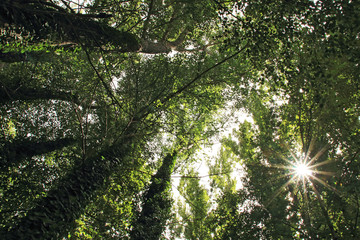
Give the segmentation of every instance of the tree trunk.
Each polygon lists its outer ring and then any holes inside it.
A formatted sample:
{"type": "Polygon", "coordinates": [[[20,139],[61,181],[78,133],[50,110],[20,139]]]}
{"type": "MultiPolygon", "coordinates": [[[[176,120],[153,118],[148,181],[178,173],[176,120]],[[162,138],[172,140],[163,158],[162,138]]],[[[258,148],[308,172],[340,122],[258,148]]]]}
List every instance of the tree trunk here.
{"type": "Polygon", "coordinates": [[[50,59],[54,57],[54,53],[43,51],[24,52],[24,53],[12,51],[10,52],[5,52],[5,53],[0,51],[0,62],[12,63],[19,62],[48,62],[49,60],[50,59]]]}
{"type": "Polygon", "coordinates": [[[117,144],[91,158],[85,159],[82,165],[76,167],[60,181],[60,184],[48,192],[46,197],[40,199],[36,206],[27,212],[25,217],[18,219],[16,226],[9,226],[8,231],[4,230],[4,233],[0,233],[4,239],[61,239],[66,236],[71,229],[75,226],[74,221],[79,218],[90,201],[96,190],[102,187],[105,179],[109,177],[116,168],[121,164],[124,159],[130,152],[132,139],[129,134],[135,132],[134,127],[130,126],[125,132],[123,136],[130,136],[122,138],[117,144]]]}
{"type": "Polygon", "coordinates": [[[70,13],[59,6],[50,2],[44,1],[12,0],[6,0],[0,4],[0,25],[7,26],[5,25],[15,26],[26,31],[35,38],[35,41],[48,40],[56,42],[71,42],[79,44],[86,47],[98,47],[109,44],[116,47],[123,52],[136,52],[140,47],[136,37],[130,33],[120,31],[112,27],[92,19],[74,13],[70,13]]]}
{"type": "Polygon", "coordinates": [[[154,176],[152,177],[150,186],[144,197],[144,201],[143,203],[142,210],[137,219],[133,224],[133,229],[130,235],[132,240],[159,239],[165,227],[166,222],[170,215],[171,203],[172,203],[169,194],[171,186],[170,179],[175,163],[176,154],[168,154],[164,159],[162,164],[160,168],[154,176]]]}
{"type": "Polygon", "coordinates": [[[69,146],[75,142],[75,139],[69,138],[62,138],[64,139],[59,139],[51,141],[42,141],[20,140],[14,141],[10,143],[8,142],[4,143],[4,147],[2,151],[2,155],[0,159],[2,159],[0,169],[4,169],[13,166],[17,165],[23,160],[27,158],[31,158],[32,156],[39,155],[62,149],[64,147],[69,146]]]}
{"type": "Polygon", "coordinates": [[[41,100],[39,99],[46,100],[60,100],[72,102],[79,104],[80,102],[77,97],[68,92],[54,91],[48,90],[43,88],[37,89],[24,87],[20,87],[14,90],[12,90],[8,88],[1,84],[0,95],[0,103],[4,103],[13,101],[22,100],[24,101],[29,100],[41,100]]]}
{"type": "Polygon", "coordinates": [[[139,51],[143,53],[153,54],[164,53],[168,53],[172,51],[172,48],[170,44],[166,41],[155,42],[147,40],[141,40],[141,47],[139,51]]]}
{"type": "MultiPolygon", "coordinates": [[[[167,53],[177,49],[184,41],[187,34],[185,29],[176,40],[171,42],[166,40],[154,41],[143,39],[139,40],[134,34],[120,31],[112,27],[94,20],[86,17],[86,14],[80,15],[68,12],[55,4],[46,3],[39,1],[15,0],[5,0],[5,3],[0,3],[0,25],[5,25],[16,26],[22,28],[36,38],[37,41],[44,40],[51,40],[58,43],[66,42],[73,43],[90,48],[99,47],[109,44],[115,47],[121,52],[139,52],[152,54],[167,53]]],[[[31,58],[25,54],[1,53],[0,58],[5,62],[9,62],[24,61],[31,58]]],[[[36,54],[32,57],[37,59],[36,54]]]]}

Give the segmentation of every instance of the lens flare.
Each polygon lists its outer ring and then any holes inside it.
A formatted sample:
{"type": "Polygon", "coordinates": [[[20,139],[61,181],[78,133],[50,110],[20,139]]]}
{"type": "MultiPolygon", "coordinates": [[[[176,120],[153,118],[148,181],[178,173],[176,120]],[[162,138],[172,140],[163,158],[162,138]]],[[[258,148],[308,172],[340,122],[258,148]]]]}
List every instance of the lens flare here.
{"type": "Polygon", "coordinates": [[[273,195],[268,201],[265,205],[269,205],[279,194],[290,189],[293,191],[301,190],[302,191],[312,191],[316,192],[315,184],[319,184],[322,185],[338,194],[340,192],[333,187],[329,185],[324,179],[323,181],[323,176],[332,176],[335,174],[332,172],[325,171],[318,168],[331,162],[331,159],[327,160],[319,161],[320,158],[327,149],[326,146],[312,154],[309,153],[313,152],[313,145],[311,142],[309,150],[305,153],[301,153],[300,151],[289,151],[291,157],[279,155],[280,158],[284,160],[285,164],[273,165],[271,167],[285,170],[281,177],[287,178],[288,179],[273,195]],[[291,185],[296,187],[288,187],[291,185]]]}
{"type": "Polygon", "coordinates": [[[311,169],[307,164],[300,162],[298,163],[296,163],[293,168],[294,172],[294,175],[301,178],[308,177],[312,176],[312,172],[313,173],[311,169]]]}

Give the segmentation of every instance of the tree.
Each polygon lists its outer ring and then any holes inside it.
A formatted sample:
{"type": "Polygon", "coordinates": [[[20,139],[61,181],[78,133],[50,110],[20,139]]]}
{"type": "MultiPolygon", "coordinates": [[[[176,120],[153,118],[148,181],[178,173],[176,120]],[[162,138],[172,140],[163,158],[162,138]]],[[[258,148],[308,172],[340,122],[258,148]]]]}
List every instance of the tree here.
{"type": "MultiPolygon", "coordinates": [[[[242,181],[245,186],[236,192],[224,191],[216,201],[216,208],[210,216],[214,216],[212,233],[215,239],[269,239],[276,238],[283,239],[322,238],[336,239],[357,237],[359,233],[355,214],[349,215],[349,210],[342,207],[347,201],[352,211],[357,213],[357,193],[344,191],[342,180],[345,176],[338,169],[348,169],[347,164],[356,162],[358,155],[358,141],[351,136],[358,136],[359,126],[358,115],[352,114],[357,108],[358,87],[352,80],[357,74],[358,68],[354,66],[353,42],[346,42],[358,29],[340,24],[346,18],[353,19],[349,16],[354,14],[355,5],[343,2],[320,1],[305,11],[307,17],[302,19],[308,23],[285,44],[294,43],[286,49],[285,54],[274,60],[268,59],[268,64],[260,65],[260,72],[255,73],[257,84],[249,85],[244,93],[250,94],[240,97],[239,105],[243,106],[253,115],[254,123],[246,122],[240,125],[239,130],[234,133],[235,140],[224,140],[223,146],[231,150],[232,154],[243,162],[246,174],[242,181]],[[308,162],[313,174],[304,178],[304,182],[296,173],[292,164],[300,160],[308,162]],[[341,29],[349,29],[348,33],[341,33],[341,29]]],[[[247,5],[251,17],[257,15],[267,19],[266,26],[273,23],[268,11],[273,11],[274,21],[283,21],[275,14],[283,14],[286,7],[281,11],[275,11],[280,5],[275,4],[270,7],[259,2],[252,2],[247,5]]],[[[270,52],[276,56],[284,50],[280,47],[278,52],[270,52]]],[[[273,35],[264,34],[263,37],[272,36],[269,40],[276,40],[273,35]]],[[[296,17],[292,19],[299,24],[302,20],[296,17]]],[[[355,185],[353,181],[347,187],[353,189],[355,185]]],[[[270,53],[261,49],[261,53],[270,53]]],[[[354,176],[348,172],[347,177],[354,176]]],[[[290,11],[297,11],[296,7],[290,11]]],[[[253,59],[255,63],[260,59],[253,59]]]]}
{"type": "Polygon", "coordinates": [[[59,139],[52,141],[43,141],[45,142],[27,140],[8,142],[3,142],[2,152],[3,152],[1,168],[6,168],[12,165],[16,165],[21,162],[25,158],[30,158],[35,155],[40,155],[54,151],[73,144],[75,141],[74,139],[64,138],[63,139],[59,139]]]}
{"type": "MultiPolygon", "coordinates": [[[[90,12],[85,14],[77,13],[67,4],[63,7],[51,2],[18,0],[20,1],[6,1],[0,5],[1,9],[1,20],[3,25],[15,26],[15,30],[23,31],[34,35],[37,41],[45,39],[59,43],[71,43],[90,48],[101,47],[108,45],[121,52],[140,52],[153,54],[160,53],[168,53],[173,50],[180,51],[188,51],[183,45],[188,35],[193,35],[197,38],[202,36],[196,36],[199,30],[204,34],[203,28],[209,26],[216,16],[216,4],[206,0],[200,1],[190,8],[189,3],[178,1],[148,1],[144,3],[138,1],[128,4],[118,1],[122,9],[118,9],[106,2],[97,1],[90,7],[90,12]],[[128,26],[128,30],[120,29],[124,26],[112,27],[105,20],[113,16],[114,21],[124,25],[135,24],[132,26],[128,26]],[[131,29],[141,30],[138,34],[130,33],[131,29]],[[102,11],[113,12],[108,14],[102,11]],[[142,29],[138,28],[141,22],[142,29]],[[128,12],[128,14],[118,14],[128,12]],[[199,24],[204,25],[199,28],[199,24]],[[105,21],[96,21],[102,19],[105,21]]],[[[24,59],[21,55],[17,56],[13,54],[2,53],[3,56],[8,55],[8,61],[20,60],[24,59]]],[[[201,41],[193,42],[200,49],[208,48],[201,41]]]]}
{"type": "Polygon", "coordinates": [[[192,169],[190,169],[183,178],[181,178],[178,190],[183,198],[185,199],[185,203],[183,204],[179,201],[179,208],[177,212],[178,216],[178,220],[181,224],[175,227],[179,229],[174,229],[177,234],[175,237],[180,237],[188,239],[206,239],[210,238],[210,233],[207,229],[207,225],[206,218],[210,207],[208,194],[206,190],[200,183],[200,179],[195,171],[192,169]]]}
{"type": "Polygon", "coordinates": [[[169,195],[170,193],[170,179],[175,163],[176,154],[168,154],[164,159],[162,164],[156,174],[152,177],[150,186],[144,195],[143,205],[141,207],[141,211],[133,224],[133,228],[130,234],[131,239],[159,239],[165,227],[165,222],[170,218],[171,200],[169,195]]]}
{"type": "Polygon", "coordinates": [[[85,45],[89,47],[94,46],[100,46],[109,42],[123,51],[136,51],[139,47],[135,38],[129,33],[118,31],[108,25],[99,23],[88,17],[73,13],[51,2],[18,0],[14,1],[6,1],[1,4],[1,16],[2,24],[12,25],[24,30],[29,33],[34,35],[37,41],[49,39],[52,40],[52,38],[57,42],[72,42],[85,45]]]}

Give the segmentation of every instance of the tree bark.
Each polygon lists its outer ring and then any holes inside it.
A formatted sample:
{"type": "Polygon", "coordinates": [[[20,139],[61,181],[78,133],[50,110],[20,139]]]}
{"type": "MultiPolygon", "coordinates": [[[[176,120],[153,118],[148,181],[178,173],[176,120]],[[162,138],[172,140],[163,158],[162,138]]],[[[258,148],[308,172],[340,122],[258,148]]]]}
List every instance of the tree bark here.
{"type": "Polygon", "coordinates": [[[2,161],[0,169],[4,169],[13,166],[18,165],[23,159],[30,158],[36,155],[40,155],[64,148],[64,147],[69,146],[75,142],[75,139],[69,138],[63,138],[51,141],[41,141],[23,140],[19,140],[11,142],[5,142],[2,152],[3,153],[1,157],[2,161]]]}
{"type": "Polygon", "coordinates": [[[170,44],[166,41],[154,42],[155,41],[145,40],[141,40],[141,48],[138,50],[143,53],[153,54],[164,53],[168,53],[172,51],[172,48],[170,44]]]}
{"type": "Polygon", "coordinates": [[[137,38],[131,33],[120,31],[112,27],[95,20],[91,18],[87,18],[82,15],[71,13],[57,5],[44,1],[14,0],[5,0],[0,5],[0,25],[6,25],[19,27],[29,33],[36,38],[36,41],[49,40],[56,42],[72,42],[87,47],[100,47],[109,44],[116,47],[123,52],[136,52],[140,47],[137,38]]]}
{"type": "Polygon", "coordinates": [[[24,52],[24,53],[12,51],[10,52],[1,52],[0,50],[0,62],[12,63],[19,62],[46,62],[50,59],[54,57],[54,53],[43,51],[24,52]]]}
{"type": "Polygon", "coordinates": [[[25,216],[17,220],[16,226],[10,226],[0,235],[5,239],[61,239],[67,236],[68,232],[75,226],[74,221],[79,218],[90,201],[96,191],[103,186],[105,179],[109,177],[124,160],[131,150],[131,144],[133,140],[130,134],[136,131],[132,123],[123,134],[124,137],[116,144],[93,157],[84,160],[81,165],[76,167],[61,180],[59,185],[47,193],[47,196],[40,200],[35,207],[27,212],[25,216]]]}
{"type": "MultiPolygon", "coordinates": [[[[44,40],[51,40],[58,43],[66,42],[73,43],[90,48],[99,47],[109,44],[117,48],[118,52],[139,52],[151,54],[168,53],[174,50],[180,50],[179,47],[184,41],[188,30],[184,30],[175,41],[160,40],[158,41],[143,39],[139,40],[134,34],[127,32],[120,31],[112,27],[97,21],[91,18],[87,18],[85,14],[79,15],[74,13],[70,13],[58,6],[40,1],[18,0],[6,0],[0,4],[0,25],[7,25],[20,27],[35,37],[37,41],[44,40]]],[[[9,62],[24,61],[30,58],[24,54],[1,53],[0,58],[5,62],[9,62]]]]}
{"type": "Polygon", "coordinates": [[[150,186],[144,197],[144,201],[143,203],[142,210],[139,215],[139,216],[133,224],[133,229],[130,235],[132,240],[159,239],[165,227],[166,222],[170,215],[171,204],[171,200],[169,195],[170,187],[170,180],[171,176],[175,163],[176,154],[168,154],[164,159],[162,164],[160,168],[154,176],[152,177],[150,186]]]}
{"type": "Polygon", "coordinates": [[[59,100],[73,102],[79,104],[80,104],[80,102],[77,97],[72,94],[67,92],[57,91],[48,90],[43,88],[37,89],[24,87],[20,87],[14,90],[8,88],[1,84],[0,95],[0,103],[4,103],[9,102],[20,100],[24,101],[29,100],[41,100],[39,99],[46,100],[59,100]]]}
{"type": "Polygon", "coordinates": [[[164,53],[168,53],[172,51],[172,50],[177,51],[183,51],[186,49],[180,49],[179,47],[185,40],[185,38],[187,34],[187,30],[184,30],[179,36],[176,40],[172,41],[163,40],[157,41],[152,41],[144,39],[141,39],[139,52],[153,54],[164,53]]]}

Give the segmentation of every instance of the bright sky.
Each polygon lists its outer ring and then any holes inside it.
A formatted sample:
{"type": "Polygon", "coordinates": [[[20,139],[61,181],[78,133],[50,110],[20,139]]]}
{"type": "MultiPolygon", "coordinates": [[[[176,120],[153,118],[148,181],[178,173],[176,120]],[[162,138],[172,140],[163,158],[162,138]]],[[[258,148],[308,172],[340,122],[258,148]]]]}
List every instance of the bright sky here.
{"type": "MultiPolygon", "coordinates": [[[[219,157],[221,146],[220,139],[227,137],[232,133],[234,129],[238,129],[240,123],[243,123],[244,121],[253,122],[252,117],[246,113],[242,111],[238,111],[233,113],[229,112],[233,103],[228,103],[228,106],[224,109],[225,114],[229,115],[232,114],[232,116],[224,127],[224,131],[218,135],[213,137],[214,144],[210,146],[205,146],[200,150],[198,152],[196,158],[201,160],[193,164],[194,169],[198,171],[200,177],[202,177],[200,180],[200,184],[204,186],[210,193],[210,189],[209,182],[210,178],[206,175],[209,175],[209,169],[206,160],[212,159],[214,160],[219,157]]],[[[237,190],[242,186],[240,179],[243,174],[242,167],[240,164],[234,166],[231,176],[235,178],[237,182],[237,190]]],[[[175,199],[181,198],[180,194],[177,188],[180,182],[180,177],[175,177],[172,179],[173,189],[173,195],[175,199]]],[[[175,176],[180,176],[179,172],[172,175],[175,176]]],[[[236,139],[233,140],[236,141],[236,139]]]]}

